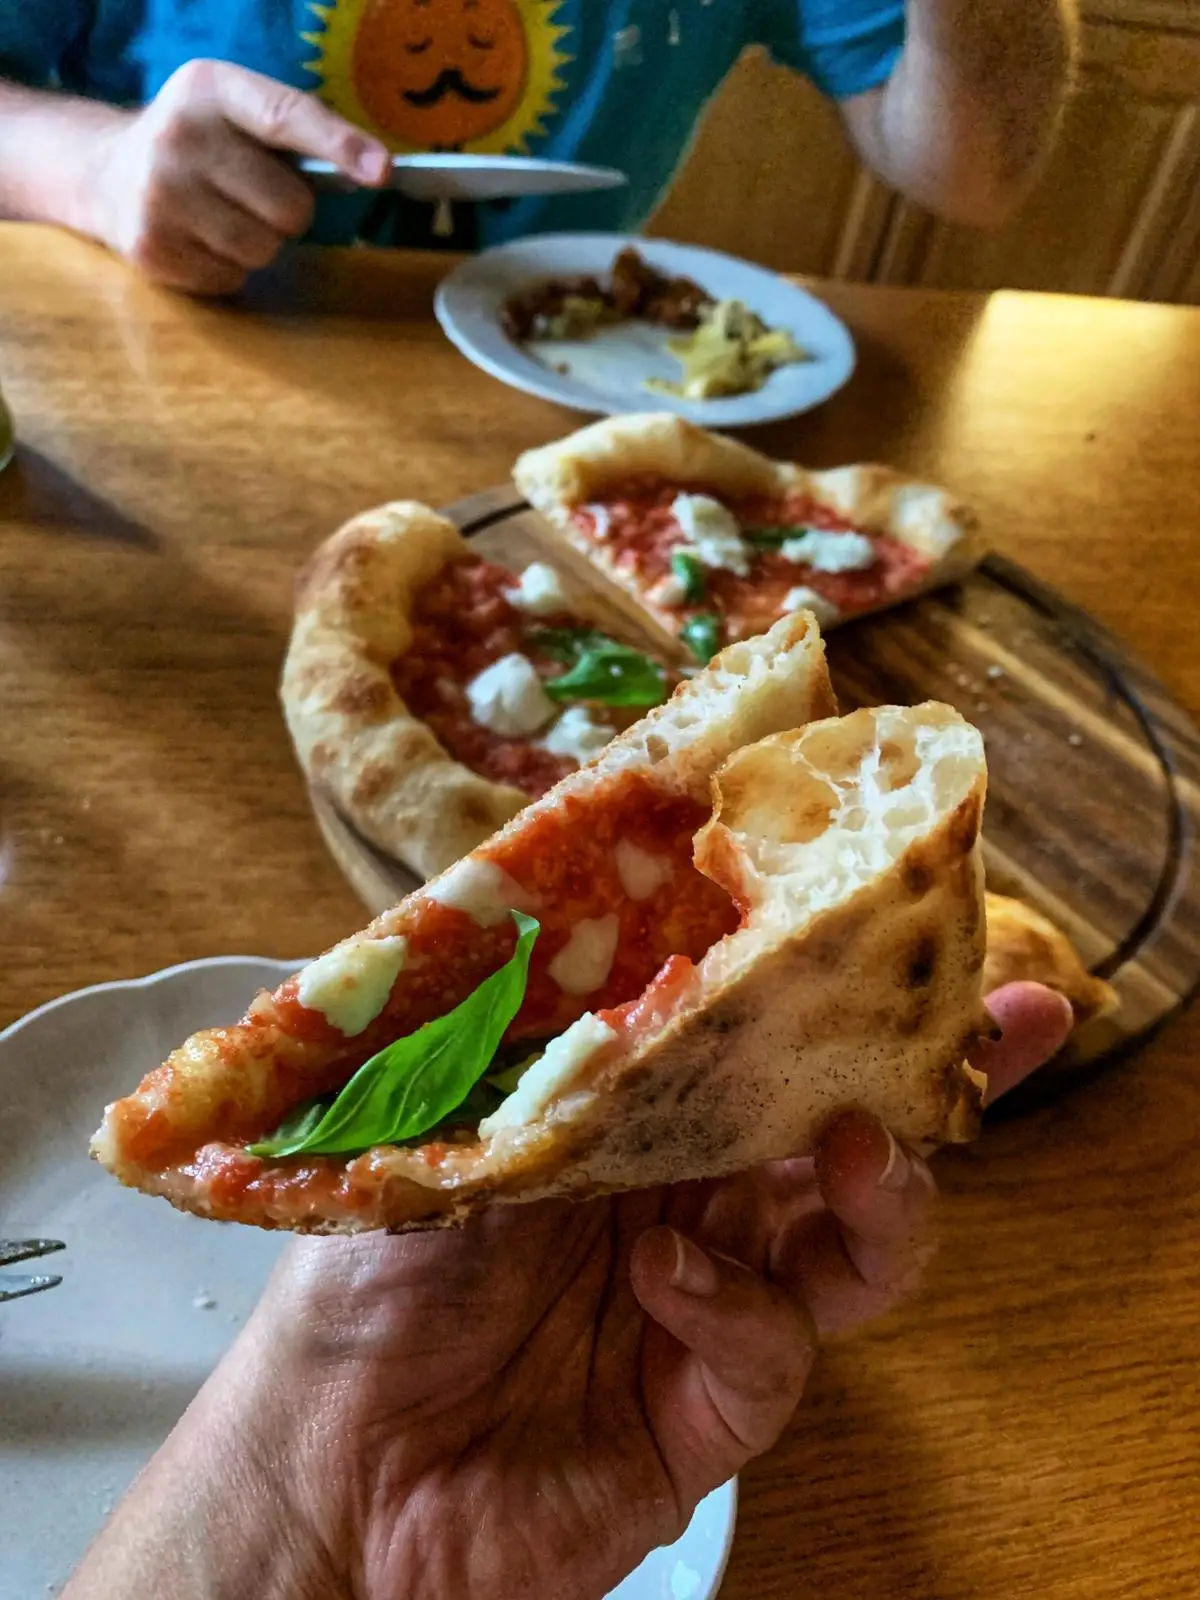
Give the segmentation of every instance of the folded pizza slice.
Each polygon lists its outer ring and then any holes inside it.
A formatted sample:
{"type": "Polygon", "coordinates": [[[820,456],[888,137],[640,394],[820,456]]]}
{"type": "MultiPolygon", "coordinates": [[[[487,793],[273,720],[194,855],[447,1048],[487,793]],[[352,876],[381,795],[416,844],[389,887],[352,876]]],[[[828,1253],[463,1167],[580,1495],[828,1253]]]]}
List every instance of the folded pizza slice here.
{"type": "Polygon", "coordinates": [[[878,465],[854,465],[821,472],[774,460],[671,414],[612,417],[520,457],[513,472],[517,488],[571,543],[632,596],[661,627],[703,662],[727,643],[763,632],[783,614],[805,607],[813,611],[823,628],[893,605],[964,575],[981,557],[974,517],[946,491],[878,465]]]}
{"type": "Polygon", "coordinates": [[[311,783],[327,791],[362,834],[424,878],[440,871],[490,835],[530,801],[591,759],[613,736],[666,699],[680,674],[606,633],[580,612],[553,565],[535,561],[518,573],[481,557],[446,518],[415,502],[396,502],[359,515],[323,543],[302,575],[280,691],[284,712],[301,765],[311,783]]]}
{"type": "Polygon", "coordinates": [[[443,1225],[489,1203],[586,1194],[719,1174],[809,1148],[823,1118],[839,1104],[861,1103],[907,1138],[957,1138],[971,1132],[980,1097],[963,1057],[982,1017],[983,910],[977,835],[985,781],[980,735],[947,707],[883,708],[834,719],[818,632],[803,613],[758,640],[739,644],[465,859],[254,1004],[239,1024],[198,1033],[106,1113],[92,1152],[123,1181],[211,1218],[322,1232],[443,1225]]]}
{"type": "Polygon", "coordinates": [[[1066,935],[1040,912],[1023,901],[988,891],[985,898],[987,945],[984,975],[985,993],[1014,981],[1037,981],[1059,992],[1071,1003],[1076,1029],[1119,1010],[1119,996],[1108,982],[1089,973],[1066,935]]]}

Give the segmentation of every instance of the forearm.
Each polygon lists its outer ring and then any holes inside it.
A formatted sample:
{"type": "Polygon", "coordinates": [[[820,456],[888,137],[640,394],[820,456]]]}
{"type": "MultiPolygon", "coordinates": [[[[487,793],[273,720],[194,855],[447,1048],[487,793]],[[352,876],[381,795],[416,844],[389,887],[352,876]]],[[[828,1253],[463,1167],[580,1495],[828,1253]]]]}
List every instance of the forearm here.
{"type": "Polygon", "coordinates": [[[90,202],[89,187],[98,152],[128,120],[131,114],[103,104],[58,93],[32,90],[0,79],[0,218],[57,223],[92,235],[97,232],[90,202]]]}
{"type": "Polygon", "coordinates": [[[891,79],[878,90],[844,103],[846,121],[861,153],[884,181],[949,219],[990,227],[1003,221],[1028,190],[1052,134],[1068,80],[1071,34],[1061,0],[909,0],[907,42],[891,79]]]}
{"type": "Polygon", "coordinates": [[[269,1600],[345,1600],[345,1593],[332,1577],[289,1493],[297,1473],[298,1441],[288,1436],[287,1412],[272,1405],[270,1377],[262,1375],[263,1359],[243,1339],[197,1396],[190,1409],[126,1495],[63,1593],[62,1600],[269,1600]]]}

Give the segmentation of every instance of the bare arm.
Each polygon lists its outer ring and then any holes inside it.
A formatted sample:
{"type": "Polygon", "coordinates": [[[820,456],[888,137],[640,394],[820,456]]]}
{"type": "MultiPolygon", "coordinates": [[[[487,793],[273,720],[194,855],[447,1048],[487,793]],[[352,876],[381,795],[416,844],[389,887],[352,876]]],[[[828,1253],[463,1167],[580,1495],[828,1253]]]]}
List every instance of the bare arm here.
{"type": "Polygon", "coordinates": [[[88,204],[88,174],[98,150],[132,115],[103,104],[56,93],[29,89],[0,79],[0,214],[2,218],[55,223],[89,233],[95,232],[88,204]]]}
{"type": "Polygon", "coordinates": [[[992,228],[1004,222],[1031,186],[1059,113],[1068,78],[1071,35],[1063,0],[909,0],[907,41],[894,73],[885,85],[841,102],[844,123],[861,156],[883,181],[951,221],[992,228]]]}
{"type": "Polygon", "coordinates": [[[298,152],[330,160],[351,179],[369,185],[384,181],[388,155],[383,145],[325,107],[316,97],[228,62],[195,60],[180,68],[146,107],[129,112],[60,94],[28,90],[0,80],[0,216],[59,223],[95,237],[162,284],[193,293],[222,294],[237,289],[249,273],[272,260],[286,239],[302,235],[313,217],[312,191],[286,161],[286,153],[298,152]]]}

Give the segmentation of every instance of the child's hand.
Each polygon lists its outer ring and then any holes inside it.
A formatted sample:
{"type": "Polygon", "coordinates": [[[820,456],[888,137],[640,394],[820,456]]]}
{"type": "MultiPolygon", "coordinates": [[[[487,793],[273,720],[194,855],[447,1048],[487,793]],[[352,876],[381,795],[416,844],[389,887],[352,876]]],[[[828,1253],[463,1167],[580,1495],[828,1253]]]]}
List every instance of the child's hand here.
{"type": "Polygon", "coordinates": [[[268,265],[286,239],[303,234],[311,221],[314,200],[308,184],[273,151],[296,152],[329,160],[356,182],[373,186],[384,181],[388,158],[385,146],[329,110],[316,97],[230,63],[193,60],[174,74],[150,104],[124,121],[99,144],[88,177],[92,192],[84,197],[97,236],[159,283],[195,294],[224,294],[238,289],[250,271],[268,265]]]}

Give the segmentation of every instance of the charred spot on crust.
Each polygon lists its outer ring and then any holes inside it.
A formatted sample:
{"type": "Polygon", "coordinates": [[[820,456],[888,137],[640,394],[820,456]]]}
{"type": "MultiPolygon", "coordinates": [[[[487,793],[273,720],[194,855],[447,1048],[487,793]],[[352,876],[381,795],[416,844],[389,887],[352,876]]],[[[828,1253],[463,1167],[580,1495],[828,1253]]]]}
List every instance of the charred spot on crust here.
{"type": "Polygon", "coordinates": [[[707,1072],[707,1067],[701,1067],[690,1075],[679,1087],[676,1094],[676,1104],[682,1106],[688,1101],[705,1079],[707,1072]]]}
{"type": "Polygon", "coordinates": [[[395,772],[391,763],[386,761],[376,761],[365,766],[357,778],[352,791],[352,800],[357,805],[367,805],[378,799],[390,789],[395,781],[395,772]]]}
{"type": "Polygon", "coordinates": [[[933,979],[937,961],[938,949],[936,937],[932,934],[925,934],[919,938],[915,947],[908,957],[905,982],[909,989],[927,988],[933,979]]]}
{"type": "Polygon", "coordinates": [[[393,701],[393,692],[387,681],[373,675],[363,674],[345,680],[331,699],[330,709],[351,716],[375,717],[383,714],[391,708],[393,701]]]}
{"type": "Polygon", "coordinates": [[[472,827],[481,826],[493,827],[497,821],[493,810],[481,797],[466,797],[460,803],[460,816],[463,822],[472,827]]]}
{"type": "Polygon", "coordinates": [[[652,1068],[644,1064],[640,1064],[631,1068],[621,1076],[621,1086],[623,1090],[635,1090],[647,1084],[654,1074],[652,1068]]]}
{"type": "Polygon", "coordinates": [[[974,845],[979,831],[981,805],[978,794],[972,793],[959,806],[948,820],[948,838],[952,851],[962,855],[969,854],[974,845]]]}
{"type": "Polygon", "coordinates": [[[921,898],[932,890],[934,882],[934,874],[930,865],[915,849],[911,849],[905,858],[901,868],[902,880],[905,890],[915,898],[921,898]]]}

